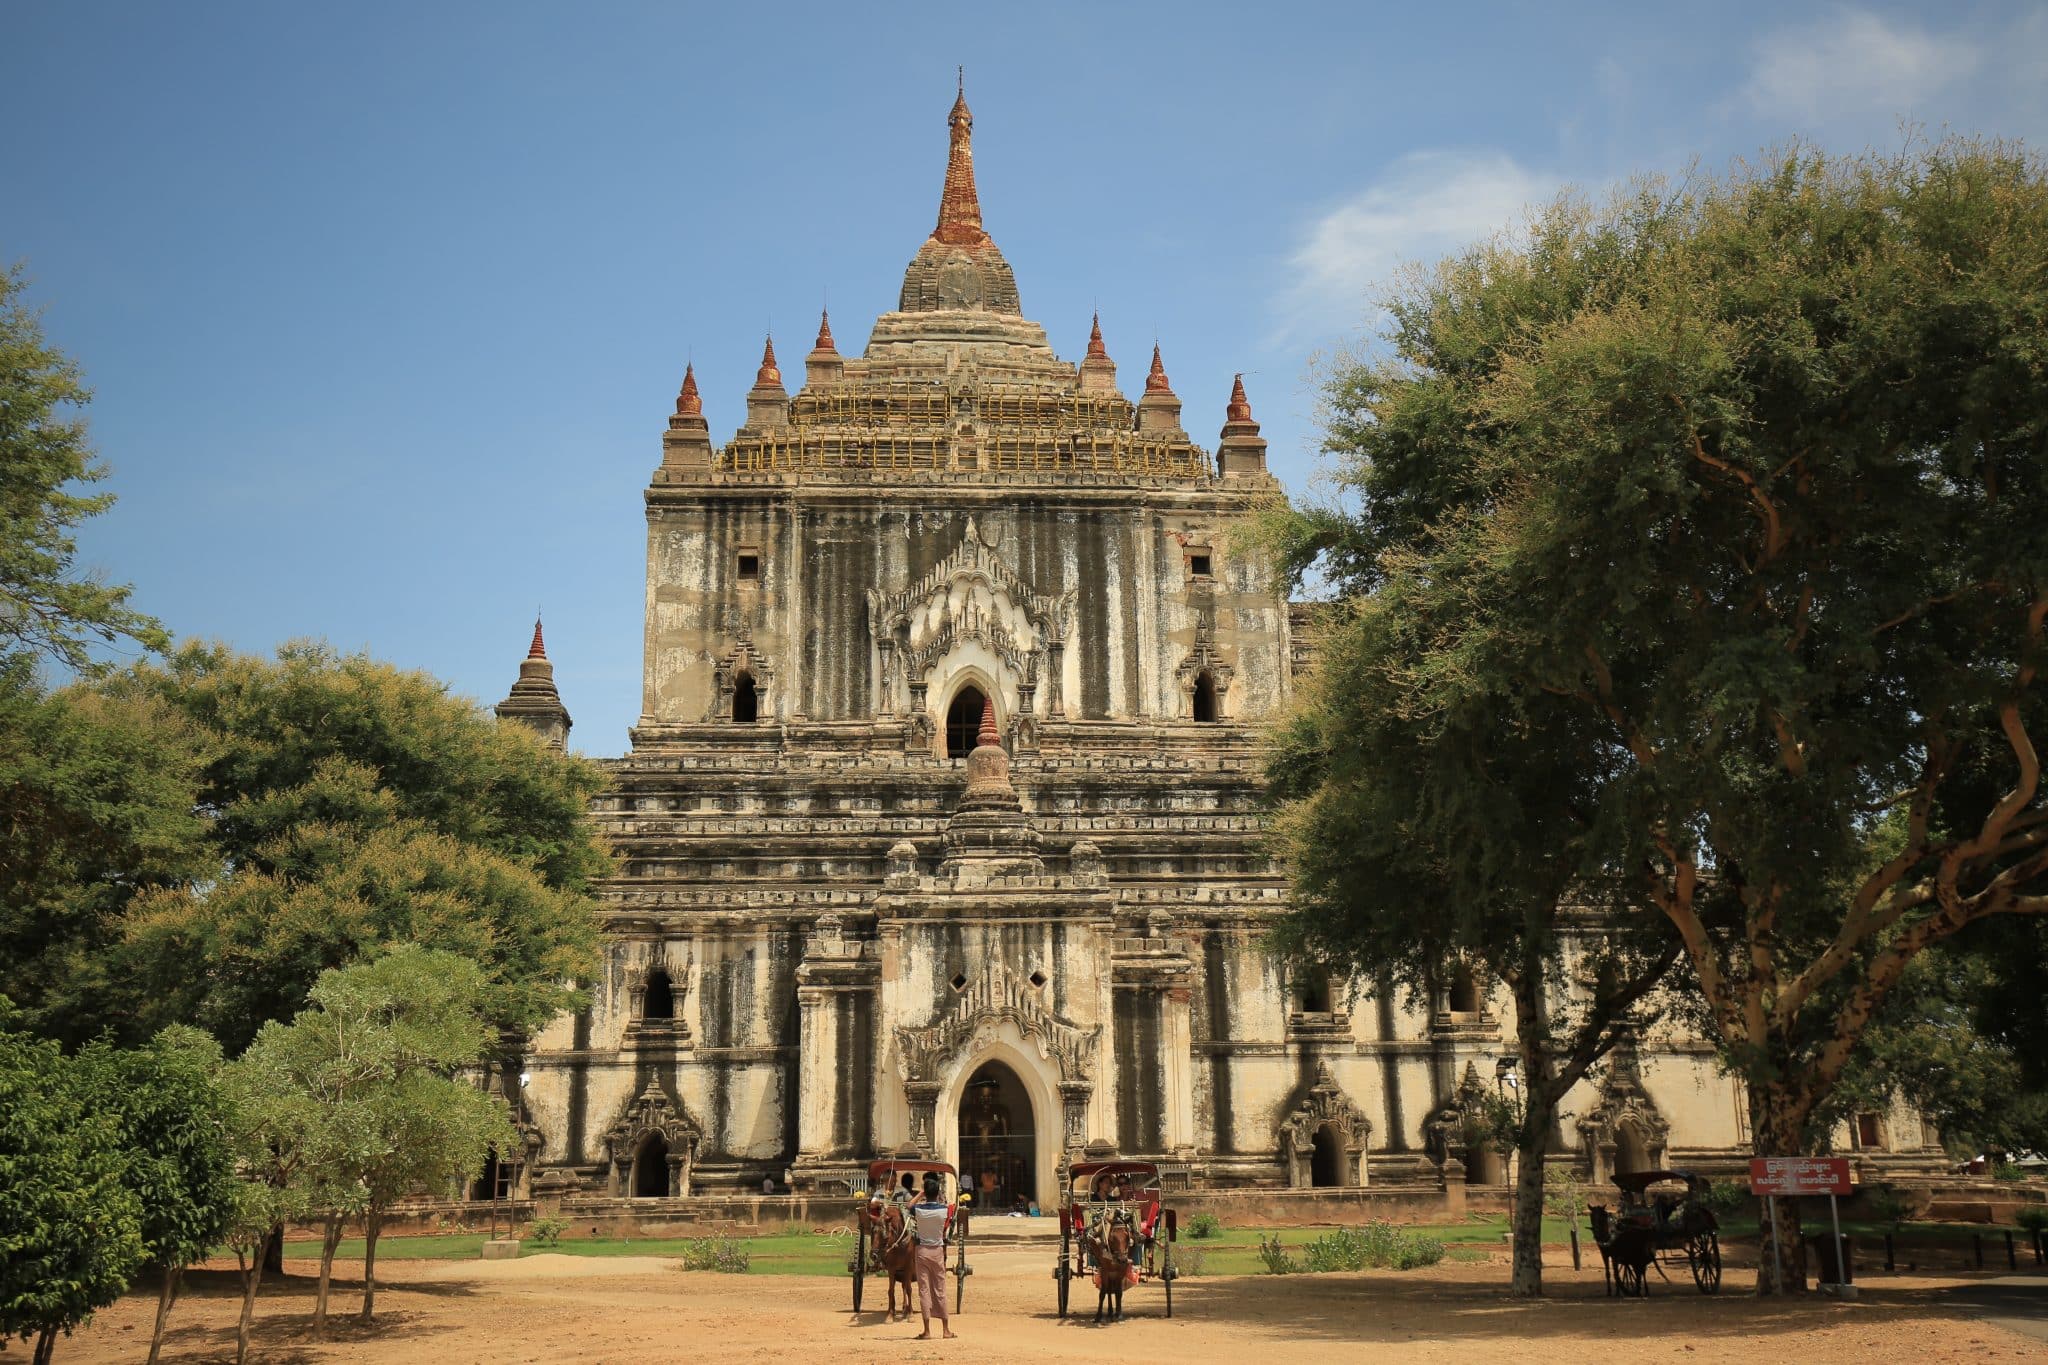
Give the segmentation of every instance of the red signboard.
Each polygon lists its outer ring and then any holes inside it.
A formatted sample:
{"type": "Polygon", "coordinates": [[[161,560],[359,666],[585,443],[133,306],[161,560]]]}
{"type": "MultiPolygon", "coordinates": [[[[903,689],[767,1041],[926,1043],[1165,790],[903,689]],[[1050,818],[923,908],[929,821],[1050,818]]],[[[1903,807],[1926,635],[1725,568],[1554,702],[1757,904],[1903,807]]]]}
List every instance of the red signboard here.
{"type": "Polygon", "coordinates": [[[1753,1195],[1762,1196],[1846,1195],[1852,1193],[1848,1158],[1788,1158],[1752,1158],[1750,1165],[1750,1181],[1753,1195]]]}

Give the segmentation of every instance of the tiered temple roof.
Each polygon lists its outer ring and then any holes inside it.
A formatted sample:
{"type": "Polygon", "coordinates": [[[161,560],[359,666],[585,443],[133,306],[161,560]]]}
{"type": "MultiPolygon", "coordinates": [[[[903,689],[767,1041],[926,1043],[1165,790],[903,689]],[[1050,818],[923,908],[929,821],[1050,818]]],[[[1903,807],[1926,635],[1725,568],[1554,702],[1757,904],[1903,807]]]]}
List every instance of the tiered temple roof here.
{"type": "Polygon", "coordinates": [[[1203,485],[1222,476],[1216,460],[1187,436],[1156,345],[1142,400],[1135,403],[1119,390],[1097,320],[1080,366],[1056,356],[1042,326],[1023,317],[1014,274],[983,224],[971,153],[973,118],[962,91],[949,114],[949,155],[936,225],[906,269],[898,310],[880,316],[860,357],[841,357],[825,321],[805,366],[805,383],[792,397],[783,390],[771,343],[757,382],[747,395],[748,421],[717,450],[696,422],[672,420],[656,484],[796,475],[866,481],[933,472],[1158,479],[1203,485]]]}

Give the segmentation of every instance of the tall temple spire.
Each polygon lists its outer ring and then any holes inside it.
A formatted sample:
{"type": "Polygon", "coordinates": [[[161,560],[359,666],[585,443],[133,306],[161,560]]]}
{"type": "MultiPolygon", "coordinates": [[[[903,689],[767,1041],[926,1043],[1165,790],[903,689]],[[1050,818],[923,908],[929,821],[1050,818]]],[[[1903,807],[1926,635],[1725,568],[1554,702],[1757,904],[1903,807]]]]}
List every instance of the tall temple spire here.
{"type": "Polygon", "coordinates": [[[534,631],[527,658],[538,659],[547,659],[543,635],[541,618],[537,615],[534,631]]]}
{"type": "Polygon", "coordinates": [[[950,133],[949,155],[937,225],[932,234],[933,239],[944,244],[971,247],[986,245],[991,241],[983,226],[974,173],[971,142],[973,118],[964,96],[964,68],[960,76],[959,92],[948,118],[950,133]]]}

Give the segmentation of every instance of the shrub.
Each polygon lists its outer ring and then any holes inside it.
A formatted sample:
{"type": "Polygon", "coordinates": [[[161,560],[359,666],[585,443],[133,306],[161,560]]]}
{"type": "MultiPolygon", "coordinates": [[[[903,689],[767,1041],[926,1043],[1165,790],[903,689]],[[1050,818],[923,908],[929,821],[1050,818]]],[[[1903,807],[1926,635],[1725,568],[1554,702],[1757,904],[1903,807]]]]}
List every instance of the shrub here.
{"type": "Polygon", "coordinates": [[[2020,1228],[2037,1232],[2048,1232],[2048,1205],[2030,1205],[2020,1209],[2016,1215],[2016,1222],[2020,1228]]]}
{"type": "Polygon", "coordinates": [[[1216,1214],[1204,1212],[1197,1214],[1190,1219],[1187,1230],[1189,1238],[1198,1240],[1212,1238],[1218,1236],[1223,1228],[1220,1219],[1216,1214]]]}
{"type": "Polygon", "coordinates": [[[1704,1205],[1718,1216],[1724,1217],[1742,1212],[1748,1208],[1752,1197],[1746,1185],[1738,1180],[1710,1181],[1704,1195],[1704,1205]]]}
{"type": "Polygon", "coordinates": [[[1175,1252],[1173,1264],[1176,1276],[1181,1277],[1199,1276],[1204,1273],[1206,1262],[1206,1250],[1199,1248],[1185,1247],[1175,1252]]]}
{"type": "Polygon", "coordinates": [[[1994,1180],[2014,1182],[2024,1181],[2028,1178],[2027,1173],[2022,1167],[2010,1162],[2000,1162],[1992,1168],[1991,1175],[1994,1180]]]}
{"type": "Polygon", "coordinates": [[[552,1248],[558,1245],[563,1234],[567,1230],[568,1224],[566,1220],[558,1217],[545,1217],[535,1221],[529,1225],[527,1235],[529,1240],[544,1248],[552,1248]]]}
{"type": "Polygon", "coordinates": [[[1278,1275],[1292,1274],[1300,1271],[1301,1267],[1286,1251],[1277,1234],[1269,1241],[1262,1233],[1259,1238],[1259,1256],[1267,1273],[1278,1275]]]}
{"type": "Polygon", "coordinates": [[[1380,1268],[1404,1270],[1437,1263],[1443,1259],[1446,1247],[1439,1239],[1382,1221],[1374,1221],[1357,1228],[1342,1228],[1315,1239],[1304,1246],[1302,1268],[1312,1273],[1380,1268]]]}
{"type": "Polygon", "coordinates": [[[722,1273],[747,1273],[750,1269],[750,1253],[742,1244],[721,1231],[711,1237],[694,1239],[686,1243],[682,1253],[682,1269],[686,1271],[710,1271],[722,1273]]]}

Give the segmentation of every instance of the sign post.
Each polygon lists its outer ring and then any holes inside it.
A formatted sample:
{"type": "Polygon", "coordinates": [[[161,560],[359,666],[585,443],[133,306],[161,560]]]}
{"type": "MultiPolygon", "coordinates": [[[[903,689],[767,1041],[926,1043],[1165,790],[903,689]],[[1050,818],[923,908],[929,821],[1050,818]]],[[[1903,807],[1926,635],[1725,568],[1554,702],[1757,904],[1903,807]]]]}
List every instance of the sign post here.
{"type": "Polygon", "coordinates": [[[1826,1195],[1830,1200],[1838,1281],[1832,1288],[1842,1298],[1856,1297],[1840,1234],[1837,1196],[1853,1192],[1847,1158],[1772,1157],[1751,1159],[1750,1181],[1753,1194],[1765,1197],[1772,1226],[1773,1253],[1779,1267],[1777,1278],[1778,1293],[1783,1294],[1782,1253],[1775,1213],[1775,1198],[1826,1195]]]}

